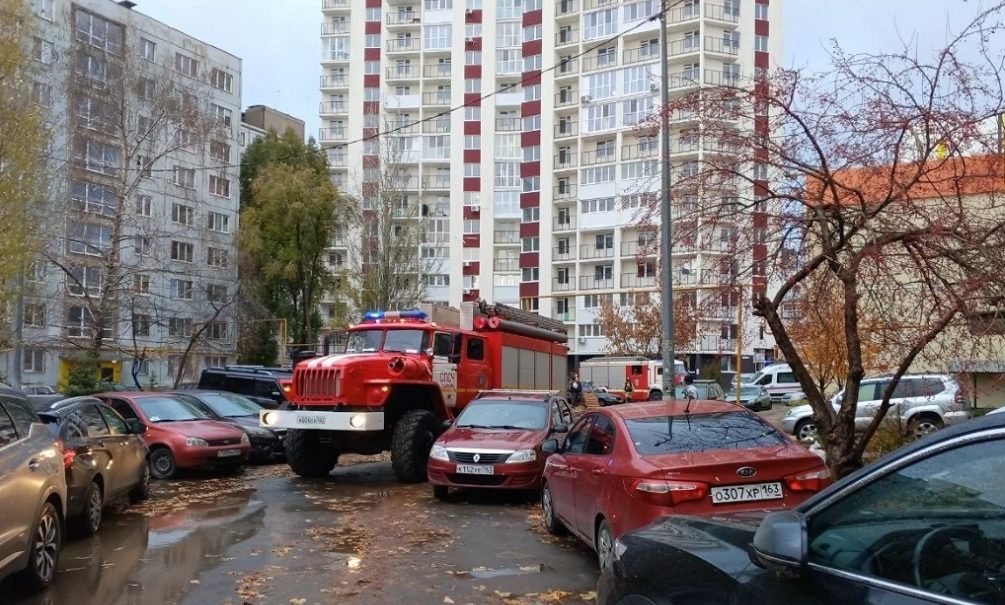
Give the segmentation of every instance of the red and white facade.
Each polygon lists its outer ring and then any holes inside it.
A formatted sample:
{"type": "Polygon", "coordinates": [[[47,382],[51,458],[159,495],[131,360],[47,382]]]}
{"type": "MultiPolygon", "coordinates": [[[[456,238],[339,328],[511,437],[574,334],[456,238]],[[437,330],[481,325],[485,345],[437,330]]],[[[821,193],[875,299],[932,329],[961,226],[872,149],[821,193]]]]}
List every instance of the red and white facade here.
{"type": "MultiPolygon", "coordinates": [[[[353,191],[366,181],[366,162],[377,153],[377,143],[347,143],[388,128],[402,128],[390,136],[409,168],[408,187],[427,222],[423,256],[442,261],[428,279],[427,299],[452,305],[475,298],[516,305],[567,321],[572,356],[599,355],[606,341],[594,322],[602,297],[656,289],[655,260],[642,261],[635,199],[644,192],[659,190],[659,140],[640,136],[635,124],[659,105],[659,22],[647,19],[661,10],[659,0],[322,0],[321,145],[329,147],[333,182],[353,191]]],[[[669,69],[672,95],[704,85],[751,81],[756,69],[769,67],[779,57],[779,0],[688,0],[669,3],[669,69]]],[[[772,347],[755,324],[735,326],[735,301],[728,301],[703,322],[691,354],[734,353],[737,333],[744,333],[744,355],[753,359],[772,347]]],[[[699,288],[708,267],[719,267],[716,250],[694,246],[675,248],[675,280],[683,288],[699,288]]],[[[675,118],[671,158],[676,171],[709,151],[680,135],[695,125],[675,118]]],[[[736,228],[746,229],[765,218],[750,217],[736,228]]]]}

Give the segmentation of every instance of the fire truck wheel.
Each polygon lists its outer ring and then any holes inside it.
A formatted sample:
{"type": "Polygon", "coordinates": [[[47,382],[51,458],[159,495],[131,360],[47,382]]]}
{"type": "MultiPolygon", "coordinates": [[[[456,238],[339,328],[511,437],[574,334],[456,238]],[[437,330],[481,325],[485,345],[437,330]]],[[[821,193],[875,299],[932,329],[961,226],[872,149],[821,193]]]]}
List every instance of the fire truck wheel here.
{"type": "Polygon", "coordinates": [[[427,480],[427,462],[429,453],[439,429],[440,424],[432,413],[424,410],[412,410],[402,415],[395,426],[392,437],[391,451],[392,467],[395,474],[401,482],[419,482],[427,480]]]}
{"type": "Polygon", "coordinates": [[[284,441],[287,461],[292,470],[301,477],[316,478],[327,477],[337,462],[338,453],[332,445],[323,444],[319,441],[317,431],[312,430],[290,429],[284,441]]]}

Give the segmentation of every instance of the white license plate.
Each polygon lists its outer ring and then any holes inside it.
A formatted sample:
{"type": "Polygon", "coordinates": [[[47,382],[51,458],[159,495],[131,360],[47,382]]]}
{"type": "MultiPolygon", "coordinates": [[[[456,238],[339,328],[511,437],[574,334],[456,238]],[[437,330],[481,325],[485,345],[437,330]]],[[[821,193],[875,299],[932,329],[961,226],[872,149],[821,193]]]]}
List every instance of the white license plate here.
{"type": "Polygon", "coordinates": [[[221,458],[226,457],[238,456],[242,454],[240,449],[226,449],[224,450],[218,450],[217,456],[221,458]]]}
{"type": "Polygon", "coordinates": [[[494,475],[494,467],[491,465],[462,465],[458,464],[455,471],[460,474],[467,474],[490,475],[494,475]]]}
{"type": "Polygon", "coordinates": [[[766,483],[741,485],[711,488],[710,493],[713,504],[718,504],[749,501],[770,500],[783,498],[781,482],[766,483]]]}

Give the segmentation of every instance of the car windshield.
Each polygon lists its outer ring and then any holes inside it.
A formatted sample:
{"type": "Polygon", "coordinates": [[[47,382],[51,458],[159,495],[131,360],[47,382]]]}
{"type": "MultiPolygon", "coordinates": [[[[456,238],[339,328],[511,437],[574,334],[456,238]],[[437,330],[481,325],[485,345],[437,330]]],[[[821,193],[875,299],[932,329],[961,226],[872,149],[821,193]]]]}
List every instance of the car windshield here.
{"type": "Polygon", "coordinates": [[[369,353],[381,350],[387,352],[410,353],[419,353],[428,348],[428,336],[425,330],[399,329],[382,330],[378,328],[370,330],[360,330],[351,332],[345,349],[345,353],[369,353]]]}
{"type": "Polygon", "coordinates": [[[235,394],[221,393],[207,393],[199,395],[199,399],[207,406],[220,416],[231,418],[249,416],[257,416],[262,407],[247,398],[235,394]]]}
{"type": "Polygon", "coordinates": [[[741,412],[718,412],[714,413],[651,417],[625,420],[627,427],[636,451],[642,456],[687,452],[697,452],[726,449],[741,449],[785,445],[787,440],[772,427],[756,418],[741,412]]]}
{"type": "Polygon", "coordinates": [[[193,404],[178,398],[163,396],[148,396],[136,398],[136,402],[146,417],[152,422],[186,421],[208,419],[208,415],[193,404]]]}
{"type": "Polygon", "coordinates": [[[459,427],[541,430],[547,427],[548,408],[544,402],[521,402],[505,400],[486,400],[474,400],[464,409],[458,417],[455,425],[459,427]]]}
{"type": "MultiPolygon", "coordinates": [[[[761,392],[761,387],[752,387],[743,386],[739,390],[741,396],[758,396],[761,392]]],[[[737,391],[733,390],[730,394],[735,396],[737,391]]]]}

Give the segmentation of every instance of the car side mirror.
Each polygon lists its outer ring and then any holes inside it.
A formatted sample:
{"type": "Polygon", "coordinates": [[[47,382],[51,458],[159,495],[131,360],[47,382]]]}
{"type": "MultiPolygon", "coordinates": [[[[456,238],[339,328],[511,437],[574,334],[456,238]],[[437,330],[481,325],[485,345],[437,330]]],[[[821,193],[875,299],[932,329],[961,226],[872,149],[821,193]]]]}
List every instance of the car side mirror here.
{"type": "Polygon", "coordinates": [[[145,433],[147,429],[146,425],[145,425],[136,419],[130,419],[126,421],[131,433],[131,434],[140,435],[145,433]]]}
{"type": "Polygon", "coordinates": [[[753,549],[759,563],[777,572],[785,572],[796,575],[806,562],[807,552],[805,541],[805,519],[802,514],[794,511],[778,511],[767,515],[758,528],[753,539],[753,549]]]}
{"type": "Polygon", "coordinates": [[[548,439],[542,443],[540,448],[542,452],[547,454],[551,454],[555,453],[559,451],[559,442],[555,439],[548,439]]]}
{"type": "Polygon", "coordinates": [[[568,425],[559,423],[553,426],[552,433],[556,433],[561,434],[567,433],[569,429],[568,425]]]}

